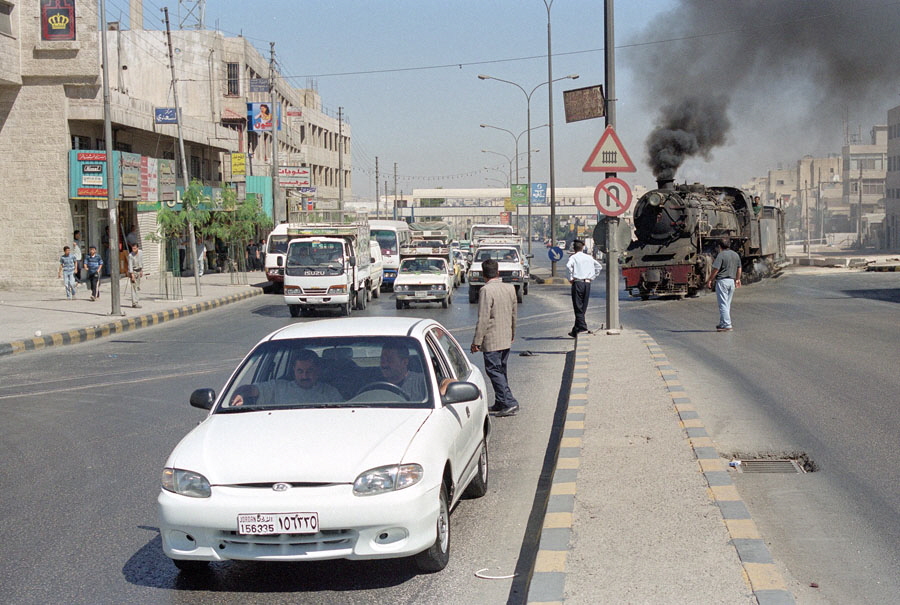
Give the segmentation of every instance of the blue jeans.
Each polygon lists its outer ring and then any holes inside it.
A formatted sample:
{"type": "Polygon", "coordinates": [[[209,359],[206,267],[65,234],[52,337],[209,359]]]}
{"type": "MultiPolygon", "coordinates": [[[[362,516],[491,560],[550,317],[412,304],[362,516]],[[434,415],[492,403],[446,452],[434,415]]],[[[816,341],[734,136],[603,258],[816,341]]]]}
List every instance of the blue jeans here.
{"type": "Polygon", "coordinates": [[[716,280],[716,290],[720,319],[718,327],[731,328],[732,326],[730,314],[730,308],[735,289],[735,280],[730,278],[725,278],[716,280]]]}
{"type": "Polygon", "coordinates": [[[483,351],[485,370],[490,380],[495,393],[494,404],[499,407],[508,408],[519,404],[512,394],[508,384],[507,373],[507,365],[510,349],[495,351],[483,351]]]}
{"type": "Polygon", "coordinates": [[[71,299],[75,296],[76,288],[75,274],[73,270],[73,272],[63,272],[63,280],[66,291],[67,299],[71,299]]]}

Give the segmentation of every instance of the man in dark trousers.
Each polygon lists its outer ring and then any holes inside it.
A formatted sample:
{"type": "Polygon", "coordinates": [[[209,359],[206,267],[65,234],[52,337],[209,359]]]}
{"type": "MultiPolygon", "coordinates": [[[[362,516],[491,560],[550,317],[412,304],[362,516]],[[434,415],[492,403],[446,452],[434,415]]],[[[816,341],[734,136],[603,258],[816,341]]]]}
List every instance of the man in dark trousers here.
{"type": "Polygon", "coordinates": [[[730,248],[730,241],[727,237],[716,242],[717,255],[713,264],[707,287],[711,289],[714,281],[720,317],[719,323],[716,327],[718,332],[727,332],[733,329],[730,313],[730,308],[735,289],[741,286],[742,267],[740,257],[737,252],[730,248]]]}
{"type": "Polygon", "coordinates": [[[517,302],[515,288],[512,284],[503,283],[499,275],[499,268],[497,260],[489,259],[481,263],[485,284],[480,290],[479,297],[478,318],[471,348],[472,353],[483,352],[485,370],[492,384],[495,395],[495,402],[489,409],[495,415],[501,417],[516,415],[520,406],[509,388],[507,376],[507,364],[511,345],[514,340],[517,308],[517,302]]]}
{"type": "Polygon", "coordinates": [[[589,301],[591,281],[597,277],[602,270],[602,265],[583,251],[585,246],[584,242],[576,239],[573,243],[574,254],[569,258],[566,266],[569,279],[571,283],[571,295],[575,319],[574,326],[568,335],[574,338],[579,333],[588,331],[585,316],[589,301]]]}

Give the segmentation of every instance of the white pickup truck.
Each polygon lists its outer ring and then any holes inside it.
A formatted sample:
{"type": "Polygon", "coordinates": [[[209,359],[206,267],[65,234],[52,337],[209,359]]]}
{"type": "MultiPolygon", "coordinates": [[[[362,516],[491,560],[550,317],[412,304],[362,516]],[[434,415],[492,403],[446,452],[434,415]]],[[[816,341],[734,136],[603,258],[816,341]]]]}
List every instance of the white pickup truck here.
{"type": "Polygon", "coordinates": [[[287,230],[289,241],[284,262],[284,301],[288,305],[292,317],[297,317],[317,308],[336,308],[345,316],[349,316],[353,309],[365,309],[372,290],[372,276],[370,270],[370,248],[369,227],[365,215],[342,211],[315,213],[302,222],[289,224],[287,230]]]}
{"type": "Polygon", "coordinates": [[[397,309],[409,308],[411,302],[440,302],[443,308],[447,308],[452,302],[452,293],[455,281],[455,274],[449,246],[437,241],[414,240],[400,249],[400,263],[398,275],[394,283],[394,290],[397,309]]]}
{"type": "Polygon", "coordinates": [[[510,283],[515,287],[517,302],[522,303],[527,293],[530,275],[527,264],[527,256],[521,252],[520,246],[513,243],[486,242],[480,239],[479,244],[475,250],[468,274],[469,288],[469,300],[471,304],[477,303],[480,288],[484,286],[485,281],[482,270],[482,264],[485,260],[492,259],[498,262],[499,275],[504,283],[510,283]]]}

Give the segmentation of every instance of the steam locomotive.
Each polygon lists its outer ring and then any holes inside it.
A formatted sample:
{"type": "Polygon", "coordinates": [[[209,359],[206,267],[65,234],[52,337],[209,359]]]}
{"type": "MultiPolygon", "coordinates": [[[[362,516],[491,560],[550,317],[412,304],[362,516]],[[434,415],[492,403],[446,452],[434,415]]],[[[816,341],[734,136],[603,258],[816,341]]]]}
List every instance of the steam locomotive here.
{"type": "Polygon", "coordinates": [[[732,248],[740,254],[743,262],[742,282],[750,283],[779,270],[786,264],[784,222],[784,211],[774,206],[755,206],[752,198],[741,189],[730,187],[708,187],[699,183],[674,185],[672,180],[658,180],[658,189],[649,191],[638,200],[633,213],[636,240],[631,243],[624,255],[622,270],[628,293],[645,301],[652,295],[665,296],[693,296],[704,286],[711,272],[715,254],[715,241],[724,237],[730,238],[732,248]]]}

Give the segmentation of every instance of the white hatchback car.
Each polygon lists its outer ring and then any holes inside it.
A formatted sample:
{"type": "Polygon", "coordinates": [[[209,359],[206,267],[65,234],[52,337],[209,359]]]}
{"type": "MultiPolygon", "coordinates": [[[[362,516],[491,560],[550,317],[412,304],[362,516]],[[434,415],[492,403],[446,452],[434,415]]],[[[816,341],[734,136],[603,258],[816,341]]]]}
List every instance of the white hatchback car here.
{"type": "Polygon", "coordinates": [[[160,533],[165,554],[183,571],[198,571],[214,560],[303,561],[330,559],[370,559],[412,556],[422,571],[439,571],[448,564],[450,549],[450,511],[464,494],[480,498],[487,490],[490,425],[484,376],[446,329],[432,319],[369,317],[298,323],[272,333],[257,344],[238,367],[218,397],[212,389],[199,389],[191,395],[191,405],[210,410],[209,415],[178,444],[165,464],[158,502],[160,533]]]}

